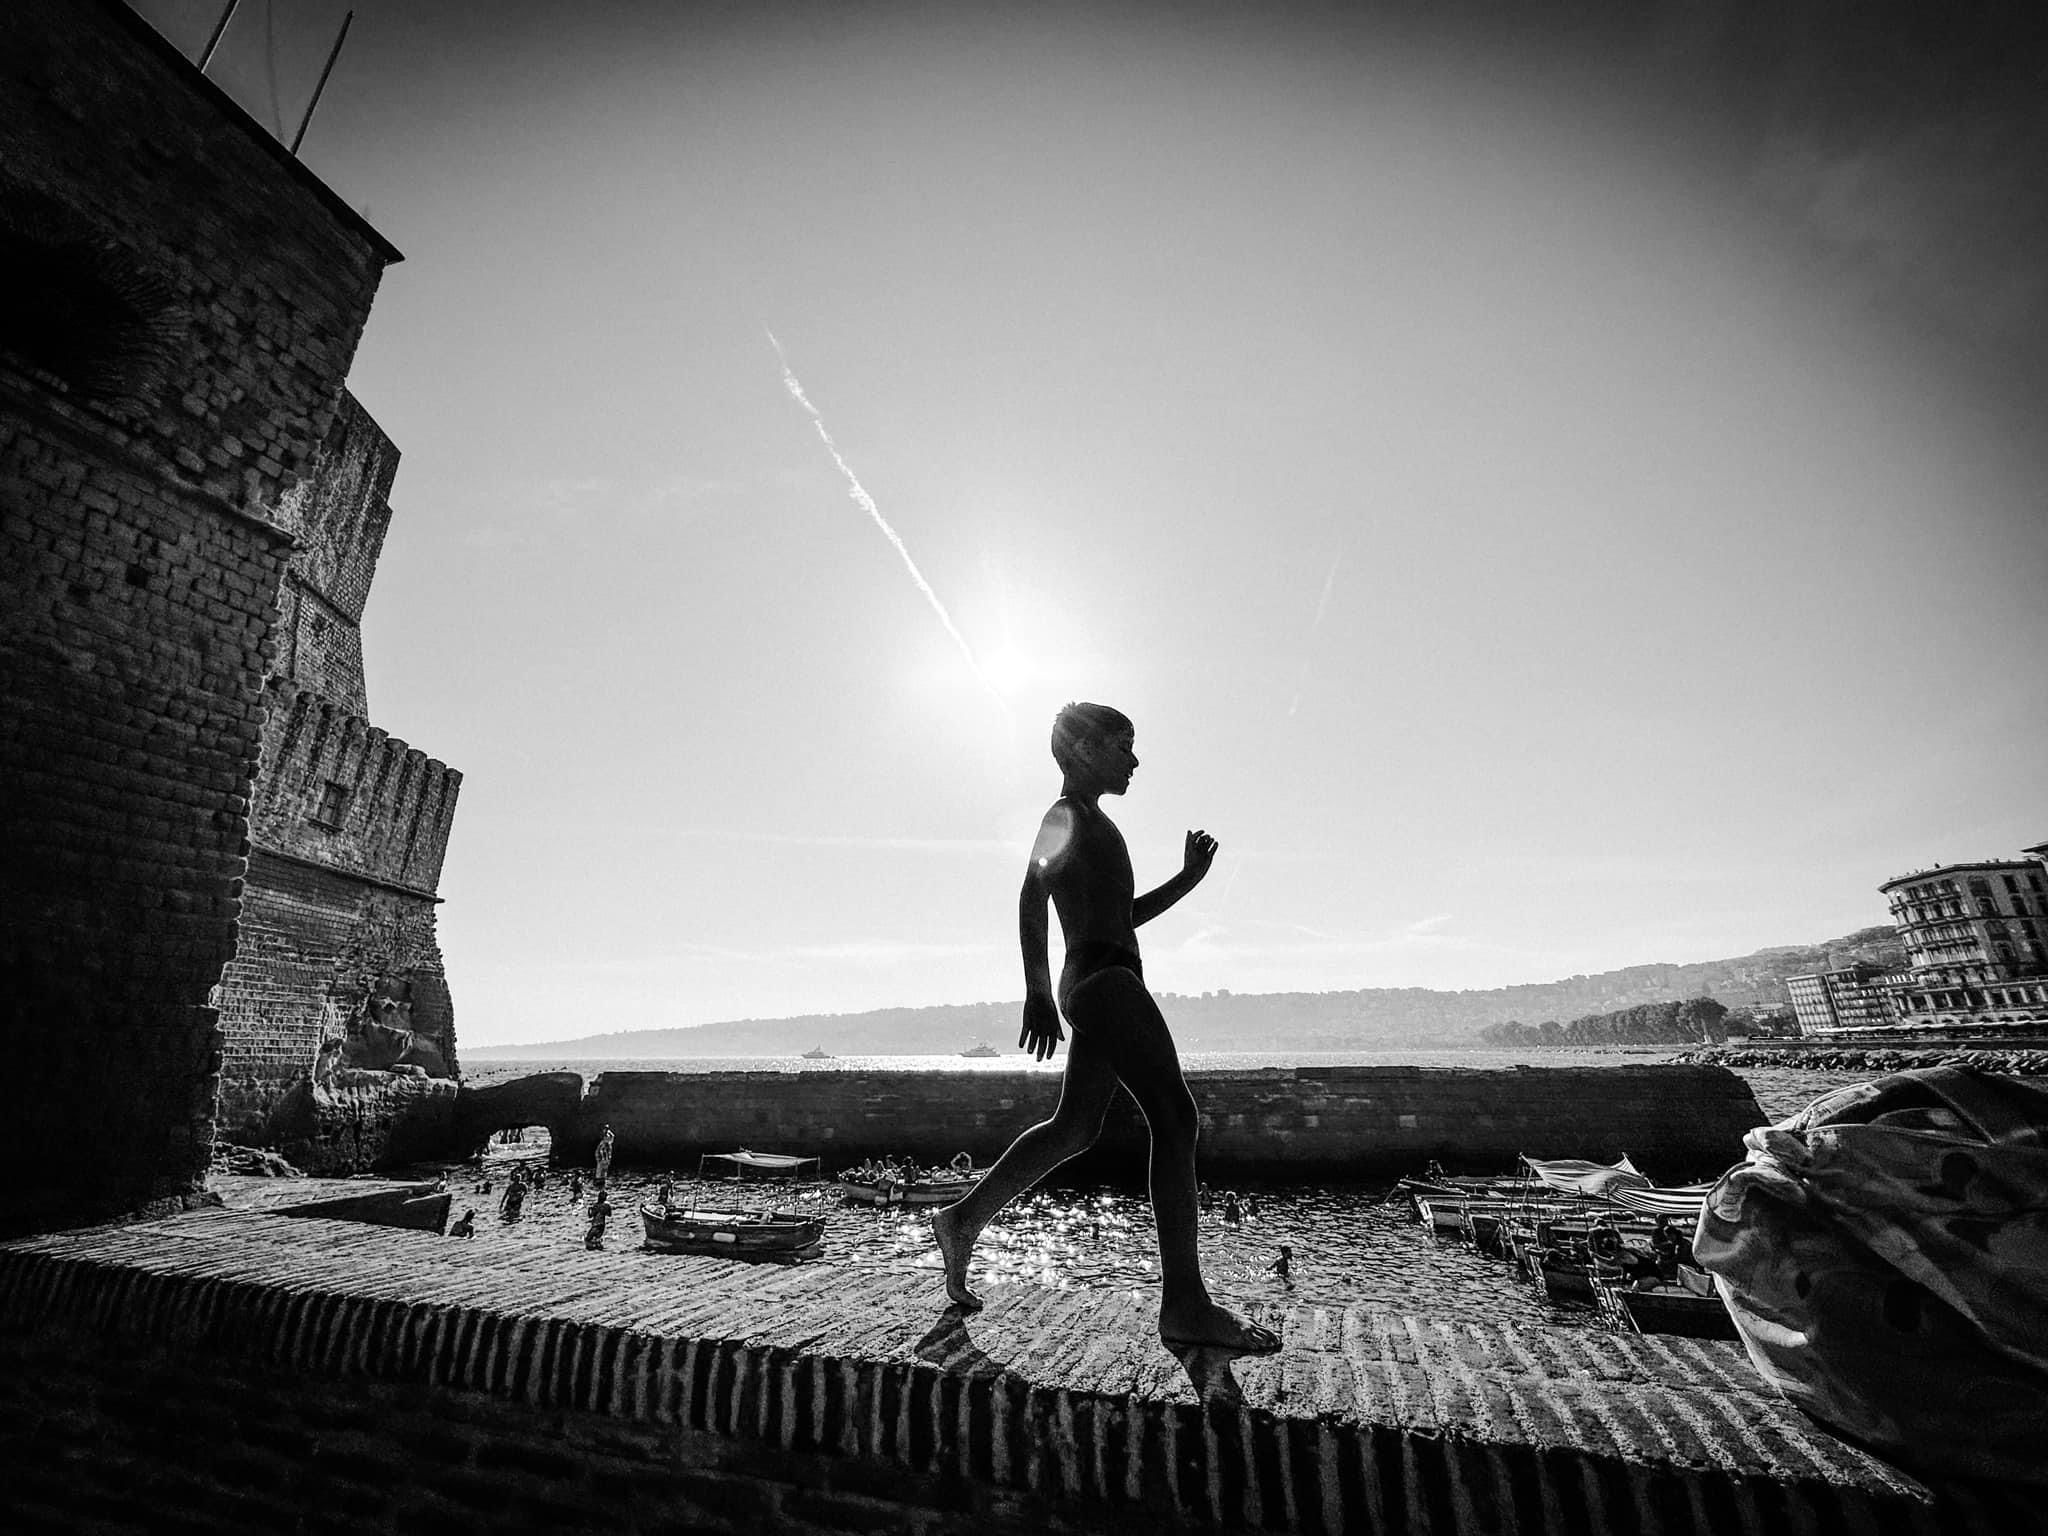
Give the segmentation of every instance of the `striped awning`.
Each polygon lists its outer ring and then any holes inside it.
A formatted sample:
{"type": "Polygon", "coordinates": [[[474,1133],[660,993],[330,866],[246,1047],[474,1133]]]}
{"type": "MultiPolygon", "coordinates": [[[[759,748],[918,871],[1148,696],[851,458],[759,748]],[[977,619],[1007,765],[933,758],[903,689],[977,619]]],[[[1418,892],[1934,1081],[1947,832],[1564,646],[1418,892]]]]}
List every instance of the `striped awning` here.
{"type": "Polygon", "coordinates": [[[1626,1209],[1642,1214],[1667,1216],[1693,1222],[1697,1220],[1712,1184],[1667,1188],[1620,1187],[1607,1191],[1607,1198],[1626,1209]]]}

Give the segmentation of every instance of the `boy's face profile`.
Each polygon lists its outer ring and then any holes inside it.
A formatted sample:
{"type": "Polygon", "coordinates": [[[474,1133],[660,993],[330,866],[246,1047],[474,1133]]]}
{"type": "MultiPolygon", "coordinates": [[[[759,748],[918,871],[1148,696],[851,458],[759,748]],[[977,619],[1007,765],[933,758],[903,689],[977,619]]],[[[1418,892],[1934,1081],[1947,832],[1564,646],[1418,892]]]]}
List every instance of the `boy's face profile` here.
{"type": "Polygon", "coordinates": [[[1078,754],[1089,771],[1090,777],[1101,793],[1120,794],[1127,789],[1139,761],[1134,753],[1134,731],[1118,731],[1083,739],[1077,743],[1078,754]]]}

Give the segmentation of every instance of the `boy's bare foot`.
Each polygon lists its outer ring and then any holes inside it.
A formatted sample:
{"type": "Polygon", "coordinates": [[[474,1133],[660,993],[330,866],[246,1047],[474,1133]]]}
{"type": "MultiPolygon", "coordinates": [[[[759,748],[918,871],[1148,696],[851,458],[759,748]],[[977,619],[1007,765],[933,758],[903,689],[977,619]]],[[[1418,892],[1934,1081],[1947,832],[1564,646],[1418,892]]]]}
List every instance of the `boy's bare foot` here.
{"type": "Polygon", "coordinates": [[[934,1213],[932,1230],[944,1264],[947,1297],[953,1304],[967,1311],[979,1311],[983,1306],[983,1300],[968,1287],[967,1268],[972,1249],[972,1242],[964,1238],[950,1207],[934,1213]]]}
{"type": "Polygon", "coordinates": [[[1242,1320],[1212,1300],[1161,1311],[1159,1328],[1160,1336],[1168,1345],[1200,1345],[1251,1354],[1274,1353],[1282,1347],[1278,1334],[1260,1325],[1242,1320]]]}

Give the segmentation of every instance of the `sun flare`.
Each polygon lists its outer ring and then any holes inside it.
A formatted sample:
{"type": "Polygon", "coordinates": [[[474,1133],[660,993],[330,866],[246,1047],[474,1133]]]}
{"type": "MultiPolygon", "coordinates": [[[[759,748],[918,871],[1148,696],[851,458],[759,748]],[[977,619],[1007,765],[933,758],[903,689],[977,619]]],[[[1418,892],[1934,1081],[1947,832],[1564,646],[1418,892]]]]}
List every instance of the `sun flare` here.
{"type": "Polygon", "coordinates": [[[993,650],[981,658],[981,669],[992,685],[1003,694],[1013,694],[1029,684],[1034,670],[1030,657],[1020,649],[1012,645],[1004,645],[993,650]]]}

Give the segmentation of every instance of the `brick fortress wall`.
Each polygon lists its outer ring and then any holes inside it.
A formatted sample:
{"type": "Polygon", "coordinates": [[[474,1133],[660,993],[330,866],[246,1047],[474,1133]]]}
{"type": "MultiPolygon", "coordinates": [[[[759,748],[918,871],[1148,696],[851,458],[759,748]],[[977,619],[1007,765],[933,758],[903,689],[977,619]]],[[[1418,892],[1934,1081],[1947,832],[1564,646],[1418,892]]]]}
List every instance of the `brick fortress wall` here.
{"type": "Polygon", "coordinates": [[[451,1095],[457,1065],[452,1006],[435,928],[436,896],[461,775],[369,723],[360,624],[391,513],[398,450],[358,403],[345,394],[313,467],[279,506],[279,520],[298,536],[280,602],[282,631],[266,687],[261,762],[251,810],[252,855],[238,949],[219,987],[224,1043],[220,1098],[223,1137],[274,1146],[309,1172],[361,1170],[382,1155],[399,1105],[415,1107],[420,1089],[398,1080],[428,1078],[451,1095]]]}
{"type": "Polygon", "coordinates": [[[37,1173],[5,1182],[0,1227],[46,1224],[177,1200],[199,1189],[210,1152],[220,1041],[209,991],[233,952],[277,595],[293,541],[271,514],[324,437],[384,266],[398,254],[128,9],[112,0],[15,0],[0,9],[0,1008],[10,1069],[0,1081],[0,1157],[37,1173]]]}

